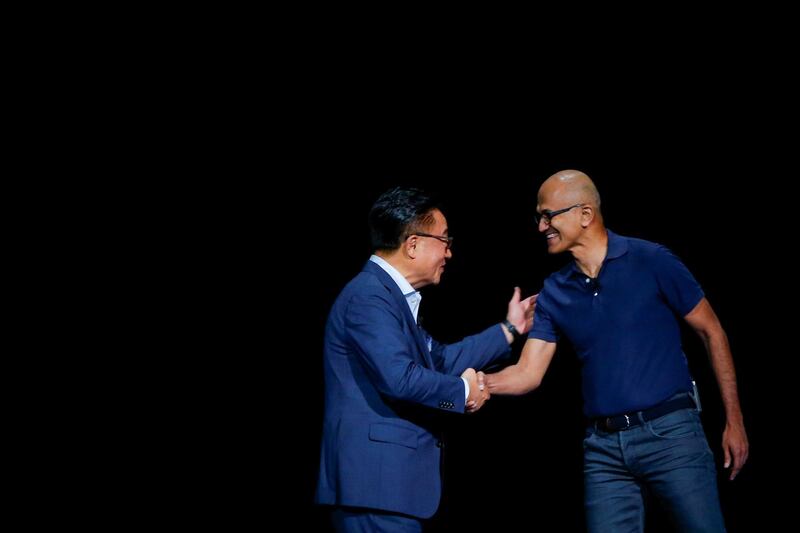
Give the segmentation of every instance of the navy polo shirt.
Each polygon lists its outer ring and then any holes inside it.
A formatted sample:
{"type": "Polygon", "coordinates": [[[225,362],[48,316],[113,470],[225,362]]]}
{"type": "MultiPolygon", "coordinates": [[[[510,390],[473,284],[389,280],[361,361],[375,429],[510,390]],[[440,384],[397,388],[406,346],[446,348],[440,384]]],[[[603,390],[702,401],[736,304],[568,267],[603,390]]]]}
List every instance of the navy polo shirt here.
{"type": "Polygon", "coordinates": [[[678,392],[691,390],[691,380],[686,359],[681,346],[679,320],[691,311],[704,296],[702,289],[683,263],[665,247],[648,241],[620,236],[608,230],[608,251],[596,279],[588,278],[573,262],[547,278],[537,300],[533,327],[528,337],[557,343],[562,334],[572,343],[581,363],[584,412],[590,418],[634,412],[654,406],[678,392]]]}

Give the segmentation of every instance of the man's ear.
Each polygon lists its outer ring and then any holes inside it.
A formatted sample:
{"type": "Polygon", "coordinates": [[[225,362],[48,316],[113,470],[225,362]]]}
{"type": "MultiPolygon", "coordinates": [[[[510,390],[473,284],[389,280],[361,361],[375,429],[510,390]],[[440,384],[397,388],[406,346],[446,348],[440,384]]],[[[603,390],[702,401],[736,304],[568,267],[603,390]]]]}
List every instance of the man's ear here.
{"type": "Polygon", "coordinates": [[[584,205],[581,209],[581,224],[583,228],[587,228],[591,223],[595,217],[595,211],[591,205],[584,205]]]}
{"type": "Polygon", "coordinates": [[[416,235],[412,235],[407,238],[403,244],[404,249],[407,256],[413,259],[416,258],[417,252],[417,246],[419,239],[416,235]]]}

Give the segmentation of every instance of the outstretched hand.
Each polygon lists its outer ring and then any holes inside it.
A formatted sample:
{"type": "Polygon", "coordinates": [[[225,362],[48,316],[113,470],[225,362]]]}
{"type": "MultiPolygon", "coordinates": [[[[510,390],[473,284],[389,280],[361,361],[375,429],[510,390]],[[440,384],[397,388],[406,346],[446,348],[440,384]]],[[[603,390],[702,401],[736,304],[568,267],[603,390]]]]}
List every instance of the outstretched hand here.
{"type": "Polygon", "coordinates": [[[508,305],[508,312],[506,317],[522,335],[529,332],[533,324],[533,316],[538,293],[521,300],[521,291],[519,287],[515,287],[513,295],[508,305]]]}

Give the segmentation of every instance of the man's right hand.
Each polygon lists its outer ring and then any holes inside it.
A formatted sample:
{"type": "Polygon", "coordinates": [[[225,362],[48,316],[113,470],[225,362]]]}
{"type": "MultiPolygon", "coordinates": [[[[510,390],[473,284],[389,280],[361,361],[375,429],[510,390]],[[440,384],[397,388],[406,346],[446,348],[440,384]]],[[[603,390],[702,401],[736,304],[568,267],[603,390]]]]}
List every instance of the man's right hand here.
{"type": "Polygon", "coordinates": [[[466,402],[466,412],[473,413],[479,410],[490,397],[489,391],[484,385],[482,372],[476,373],[475,369],[469,368],[460,376],[468,380],[470,392],[466,402]],[[479,374],[481,379],[479,381],[479,374]]]}

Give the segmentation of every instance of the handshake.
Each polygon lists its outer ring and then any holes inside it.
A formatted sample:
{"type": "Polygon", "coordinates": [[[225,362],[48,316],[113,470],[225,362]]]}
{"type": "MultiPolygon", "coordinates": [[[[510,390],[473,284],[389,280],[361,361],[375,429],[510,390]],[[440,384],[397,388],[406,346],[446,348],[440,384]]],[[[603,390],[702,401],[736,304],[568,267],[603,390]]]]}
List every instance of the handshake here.
{"type": "Polygon", "coordinates": [[[469,368],[461,374],[462,378],[466,379],[469,385],[469,395],[466,400],[466,413],[472,413],[477,412],[491,396],[485,384],[485,374],[481,371],[476,372],[473,368],[469,368]]]}

